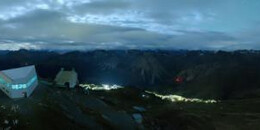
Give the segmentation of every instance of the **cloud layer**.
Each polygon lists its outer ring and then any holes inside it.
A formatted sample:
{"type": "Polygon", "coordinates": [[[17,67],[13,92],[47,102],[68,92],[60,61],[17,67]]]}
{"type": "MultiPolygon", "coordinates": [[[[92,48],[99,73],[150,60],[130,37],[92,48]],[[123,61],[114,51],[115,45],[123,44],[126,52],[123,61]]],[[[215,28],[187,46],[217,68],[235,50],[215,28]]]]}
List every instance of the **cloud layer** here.
{"type": "Polygon", "coordinates": [[[254,0],[249,1],[245,0],[196,0],[192,1],[188,0],[165,0],[163,1],[151,0],[59,0],[0,0],[0,50],[36,49],[59,50],[81,50],[104,49],[202,49],[217,50],[222,49],[226,50],[243,49],[260,49],[260,38],[258,38],[260,26],[259,27],[260,19],[258,8],[260,5],[260,1],[254,0]]]}

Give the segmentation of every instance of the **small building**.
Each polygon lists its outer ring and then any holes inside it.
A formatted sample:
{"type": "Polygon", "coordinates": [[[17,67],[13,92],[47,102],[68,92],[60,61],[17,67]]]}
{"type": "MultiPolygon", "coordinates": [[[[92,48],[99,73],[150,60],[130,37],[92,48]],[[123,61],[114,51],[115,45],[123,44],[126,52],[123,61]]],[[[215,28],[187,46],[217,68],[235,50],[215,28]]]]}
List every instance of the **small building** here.
{"type": "Polygon", "coordinates": [[[34,65],[30,66],[29,66],[11,69],[5,70],[0,71],[0,88],[8,97],[13,98],[18,98],[29,97],[37,86],[38,84],[38,80],[36,71],[34,65]]]}
{"type": "Polygon", "coordinates": [[[56,86],[60,87],[64,87],[73,88],[78,84],[78,76],[77,72],[73,69],[70,71],[65,71],[64,68],[61,68],[61,69],[56,76],[55,80],[54,81],[56,85],[56,86]]]}

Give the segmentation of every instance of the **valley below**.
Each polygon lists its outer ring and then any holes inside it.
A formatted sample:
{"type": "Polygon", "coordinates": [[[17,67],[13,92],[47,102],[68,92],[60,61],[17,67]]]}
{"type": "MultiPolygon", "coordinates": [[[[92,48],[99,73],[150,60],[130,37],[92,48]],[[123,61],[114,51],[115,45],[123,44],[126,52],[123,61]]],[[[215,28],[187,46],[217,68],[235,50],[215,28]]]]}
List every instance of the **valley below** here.
{"type": "Polygon", "coordinates": [[[80,87],[73,89],[56,88],[46,81],[42,80],[31,97],[24,99],[11,100],[1,92],[0,99],[0,128],[3,129],[130,129],[153,129],[188,130],[257,130],[260,126],[260,103],[258,98],[230,100],[220,101],[214,103],[192,102],[179,101],[175,102],[167,100],[163,100],[140,89],[126,87],[113,90],[101,90],[97,91],[93,90],[86,90],[80,87]]]}

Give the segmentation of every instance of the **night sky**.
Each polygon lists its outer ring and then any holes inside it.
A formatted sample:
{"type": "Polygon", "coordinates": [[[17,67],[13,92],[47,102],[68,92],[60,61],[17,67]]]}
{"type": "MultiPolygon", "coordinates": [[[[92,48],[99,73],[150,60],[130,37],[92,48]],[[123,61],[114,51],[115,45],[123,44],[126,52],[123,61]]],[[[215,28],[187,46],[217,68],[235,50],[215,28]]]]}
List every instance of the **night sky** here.
{"type": "Polygon", "coordinates": [[[196,50],[200,49],[207,50],[225,50],[248,49],[260,49],[260,0],[0,0],[0,50],[14,50],[25,49],[48,50],[82,50],[105,49],[183,49],[196,50]]]}

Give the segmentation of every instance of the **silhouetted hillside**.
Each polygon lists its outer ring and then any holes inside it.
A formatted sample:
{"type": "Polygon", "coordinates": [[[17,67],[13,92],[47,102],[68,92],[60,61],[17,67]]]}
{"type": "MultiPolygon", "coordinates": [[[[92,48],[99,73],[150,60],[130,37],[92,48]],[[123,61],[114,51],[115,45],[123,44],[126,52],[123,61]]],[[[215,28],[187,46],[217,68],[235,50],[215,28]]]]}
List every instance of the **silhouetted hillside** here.
{"type": "Polygon", "coordinates": [[[0,52],[0,70],[32,64],[36,65],[39,76],[43,78],[53,79],[61,67],[65,67],[67,69],[75,68],[79,75],[80,82],[84,82],[101,84],[102,83],[117,84],[142,88],[149,88],[166,93],[177,92],[182,95],[193,97],[210,98],[224,99],[233,98],[253,97],[258,96],[258,90],[260,87],[260,51],[239,51],[229,52],[219,51],[215,52],[211,51],[148,51],[129,50],[127,51],[119,50],[109,51],[101,50],[85,52],[70,52],[62,54],[55,52],[19,50],[21,51],[0,52]],[[178,83],[174,82],[176,77],[180,77],[184,80],[178,83]]]}

